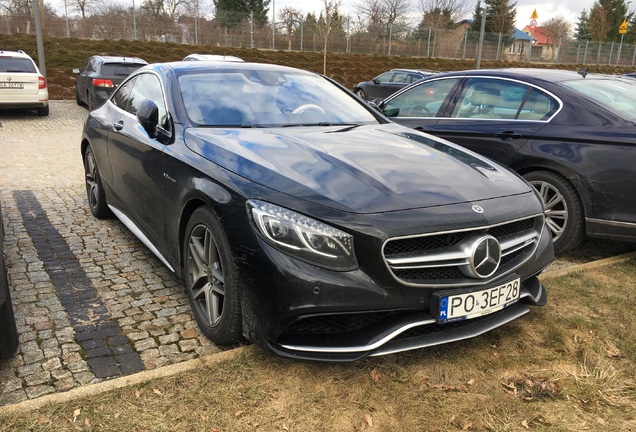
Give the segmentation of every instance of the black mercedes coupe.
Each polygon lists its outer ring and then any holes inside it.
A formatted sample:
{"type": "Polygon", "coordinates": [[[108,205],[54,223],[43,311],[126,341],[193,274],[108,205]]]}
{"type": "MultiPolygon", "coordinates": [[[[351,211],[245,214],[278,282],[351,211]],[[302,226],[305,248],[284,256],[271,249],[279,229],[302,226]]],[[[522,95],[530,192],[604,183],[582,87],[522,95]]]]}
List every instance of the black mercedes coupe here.
{"type": "Polygon", "coordinates": [[[553,260],[553,248],[540,197],[529,184],[512,171],[450,142],[392,123],[342,86],[318,74],[276,65],[200,61],[148,65],[131,74],[102,106],[88,114],[81,144],[88,202],[94,217],[116,216],[183,280],[199,329],[217,345],[231,344],[246,338],[281,355],[303,359],[343,361],[425,347],[476,336],[528,313],[528,305],[544,305],[548,296],[537,276],[553,260]]]}

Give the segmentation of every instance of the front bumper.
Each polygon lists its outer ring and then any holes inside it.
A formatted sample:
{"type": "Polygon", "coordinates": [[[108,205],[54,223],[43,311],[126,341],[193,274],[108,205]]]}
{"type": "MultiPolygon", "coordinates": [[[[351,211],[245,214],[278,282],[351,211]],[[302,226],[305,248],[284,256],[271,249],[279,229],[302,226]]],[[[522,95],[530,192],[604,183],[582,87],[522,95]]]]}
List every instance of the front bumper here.
{"type": "MultiPolygon", "coordinates": [[[[239,272],[243,289],[242,301],[245,337],[280,355],[300,359],[327,361],[352,361],[368,356],[374,356],[427,347],[473,337],[505,324],[529,312],[528,305],[545,305],[547,298],[547,292],[536,276],[553,260],[550,233],[544,229],[539,238],[533,256],[504,278],[517,277],[521,278],[521,296],[518,302],[504,309],[482,317],[444,324],[438,323],[431,312],[433,293],[455,288],[447,285],[439,287],[410,286],[393,279],[381,258],[376,261],[367,256],[361,259],[361,269],[348,272],[337,272],[319,268],[299,261],[260,241],[253,257],[241,259],[239,272]]],[[[501,280],[493,280],[490,284],[496,284],[501,280]]]]}

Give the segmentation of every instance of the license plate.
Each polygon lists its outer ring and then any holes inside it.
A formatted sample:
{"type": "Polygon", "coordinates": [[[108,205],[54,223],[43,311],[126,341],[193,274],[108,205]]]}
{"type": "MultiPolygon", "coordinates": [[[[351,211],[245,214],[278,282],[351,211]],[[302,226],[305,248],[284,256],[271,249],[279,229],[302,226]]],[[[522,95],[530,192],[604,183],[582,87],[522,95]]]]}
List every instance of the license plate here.
{"type": "Polygon", "coordinates": [[[474,318],[492,313],[501,310],[510,305],[517,302],[520,297],[520,278],[516,279],[497,286],[482,290],[467,292],[459,294],[452,294],[440,293],[438,300],[439,304],[438,317],[438,322],[446,322],[474,318]]]}
{"type": "Polygon", "coordinates": [[[23,89],[24,86],[23,83],[4,82],[0,82],[0,88],[8,88],[23,89]]]}

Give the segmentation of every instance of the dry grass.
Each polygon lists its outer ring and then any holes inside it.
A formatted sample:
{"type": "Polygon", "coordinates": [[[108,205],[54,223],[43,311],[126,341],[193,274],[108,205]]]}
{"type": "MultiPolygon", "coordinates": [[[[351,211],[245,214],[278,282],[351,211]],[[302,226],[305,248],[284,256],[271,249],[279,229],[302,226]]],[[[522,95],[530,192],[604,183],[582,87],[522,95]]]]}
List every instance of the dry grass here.
{"type": "Polygon", "coordinates": [[[446,431],[461,430],[484,431],[574,431],[589,430],[636,431],[636,320],[633,313],[636,303],[633,283],[636,279],[636,259],[625,263],[548,280],[549,304],[504,327],[474,339],[439,347],[345,364],[297,362],[273,356],[251,346],[239,357],[213,366],[67,403],[47,406],[32,412],[0,415],[2,430],[13,431],[183,431],[446,431]]]}
{"type": "MultiPolygon", "coordinates": [[[[134,56],[140,57],[150,62],[158,62],[180,60],[191,52],[221,54],[238,56],[248,61],[280,64],[323,73],[323,59],[321,53],[315,52],[278,51],[220,47],[199,45],[198,46],[170,43],[117,40],[119,41],[57,38],[44,37],[44,42],[47,76],[51,99],[74,99],[74,76],[71,69],[82,67],[85,59],[94,54],[134,56]]],[[[428,69],[446,71],[473,69],[476,64],[474,60],[469,60],[358,54],[341,54],[329,53],[328,58],[327,75],[351,89],[359,82],[371,79],[382,72],[395,67],[428,69]]],[[[0,46],[4,49],[22,49],[37,60],[36,38],[31,35],[8,35],[0,34],[0,46]]],[[[501,61],[482,61],[481,68],[520,67],[582,69],[585,65],[546,64],[509,62],[501,61]]],[[[634,68],[608,65],[589,65],[590,72],[621,73],[632,72],[634,68]]]]}

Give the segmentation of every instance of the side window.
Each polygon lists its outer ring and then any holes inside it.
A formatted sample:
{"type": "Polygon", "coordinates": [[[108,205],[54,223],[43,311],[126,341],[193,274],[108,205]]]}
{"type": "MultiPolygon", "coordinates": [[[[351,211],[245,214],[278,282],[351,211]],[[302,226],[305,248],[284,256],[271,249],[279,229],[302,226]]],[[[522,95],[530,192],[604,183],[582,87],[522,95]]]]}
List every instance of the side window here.
{"type": "Polygon", "coordinates": [[[408,77],[408,73],[402,72],[396,72],[393,77],[391,81],[395,83],[405,83],[410,82],[412,81],[407,81],[408,77]]]}
{"type": "Polygon", "coordinates": [[[159,109],[159,124],[164,126],[167,118],[166,105],[164,100],[160,81],[156,75],[149,73],[145,73],[137,76],[134,83],[130,96],[130,104],[128,107],[127,111],[135,115],[140,104],[147,99],[153,100],[159,109]]]}
{"type": "Polygon", "coordinates": [[[394,74],[394,72],[387,72],[385,73],[384,73],[375,78],[373,81],[377,83],[383,83],[390,82],[394,74]]]}
{"type": "Polygon", "coordinates": [[[502,119],[516,119],[520,109],[531,87],[520,83],[510,81],[484,78],[473,78],[468,79],[456,104],[451,116],[457,118],[479,118],[502,119]]]}
{"type": "Polygon", "coordinates": [[[432,117],[441,116],[440,109],[446,99],[458,83],[461,78],[450,78],[424,82],[409,89],[388,102],[383,109],[384,113],[389,117],[432,117]]]}
{"type": "Polygon", "coordinates": [[[534,120],[543,120],[547,119],[555,112],[558,107],[558,103],[546,94],[536,89],[533,89],[521,108],[518,117],[519,119],[534,120]]]}
{"type": "Polygon", "coordinates": [[[130,104],[131,92],[133,85],[137,78],[133,78],[122,85],[117,89],[111,100],[113,104],[126,111],[129,111],[128,108],[130,104]]]}
{"type": "Polygon", "coordinates": [[[87,67],[86,72],[93,72],[97,70],[97,67],[98,63],[97,59],[91,59],[88,63],[87,67]]]}

